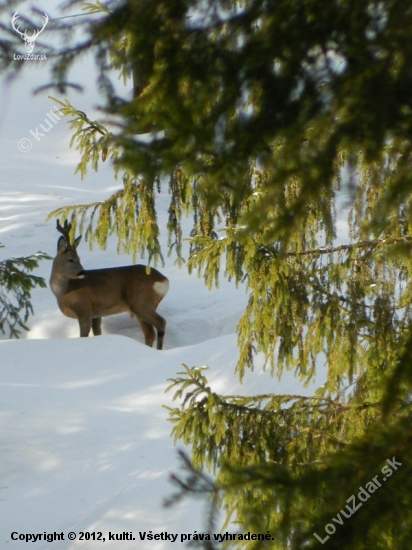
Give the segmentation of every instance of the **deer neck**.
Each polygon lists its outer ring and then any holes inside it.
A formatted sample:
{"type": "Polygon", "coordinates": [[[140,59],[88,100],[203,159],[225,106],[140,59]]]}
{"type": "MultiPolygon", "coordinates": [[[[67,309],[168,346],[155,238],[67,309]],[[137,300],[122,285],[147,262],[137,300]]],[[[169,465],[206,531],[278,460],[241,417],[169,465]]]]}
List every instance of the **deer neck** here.
{"type": "Polygon", "coordinates": [[[58,298],[65,294],[68,288],[69,283],[69,279],[65,276],[52,271],[52,273],[49,281],[51,289],[54,295],[58,298]]]}

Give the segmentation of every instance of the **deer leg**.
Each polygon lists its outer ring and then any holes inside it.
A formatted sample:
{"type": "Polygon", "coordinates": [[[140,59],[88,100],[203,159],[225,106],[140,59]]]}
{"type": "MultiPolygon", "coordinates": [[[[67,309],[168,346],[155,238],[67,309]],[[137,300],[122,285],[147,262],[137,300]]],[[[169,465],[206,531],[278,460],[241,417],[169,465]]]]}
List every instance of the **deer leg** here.
{"type": "Polygon", "coordinates": [[[137,315],[137,318],[142,329],[144,336],[145,340],[145,344],[149,346],[151,348],[155,339],[155,332],[152,325],[137,315]]]}
{"type": "Polygon", "coordinates": [[[90,317],[79,317],[78,319],[80,330],[80,337],[88,337],[91,327],[92,321],[90,317]]]}
{"type": "Polygon", "coordinates": [[[166,324],[166,320],[162,317],[160,315],[156,314],[158,318],[158,323],[159,324],[155,325],[157,329],[157,348],[158,350],[162,350],[163,346],[163,342],[165,331],[166,324]]]}
{"type": "Polygon", "coordinates": [[[92,330],[94,335],[101,335],[101,318],[93,318],[92,321],[92,330]]]}
{"type": "Polygon", "coordinates": [[[161,350],[163,346],[163,340],[165,332],[166,320],[156,312],[151,313],[146,313],[140,317],[147,323],[157,328],[157,350],[161,350]]]}

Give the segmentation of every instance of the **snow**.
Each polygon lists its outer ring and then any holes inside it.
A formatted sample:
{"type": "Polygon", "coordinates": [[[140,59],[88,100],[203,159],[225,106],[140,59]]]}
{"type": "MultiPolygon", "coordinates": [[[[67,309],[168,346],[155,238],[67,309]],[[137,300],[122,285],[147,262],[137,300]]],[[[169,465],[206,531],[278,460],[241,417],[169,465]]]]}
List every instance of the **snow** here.
{"type": "MultiPolygon", "coordinates": [[[[174,492],[168,477],[179,470],[177,449],[170,435],[171,427],[164,404],[170,406],[172,394],[164,392],[170,378],[180,371],[182,363],[192,366],[209,365],[207,376],[214,390],[224,393],[249,394],[273,392],[312,393],[314,385],[304,389],[289,372],[279,382],[257,367],[253,373],[247,372],[242,386],[234,373],[237,356],[235,327],[246,304],[246,291],[222,279],[219,289],[207,290],[202,280],[175,266],[173,258],[167,258],[165,267],[157,267],[170,279],[170,291],[157,310],[167,321],[164,351],[159,351],[143,346],[143,336],[135,320],[124,314],[103,319],[103,336],[79,339],[77,322],[63,316],[50,289],[36,289],[33,293],[34,314],[29,321],[30,331],[18,340],[0,340],[0,548],[27,548],[26,540],[12,540],[12,535],[64,533],[64,540],[52,542],[57,550],[119,548],[118,541],[109,541],[109,533],[133,533],[135,541],[122,540],[121,549],[164,550],[175,544],[179,547],[181,534],[204,531],[203,504],[187,499],[172,508],[164,508],[162,502],[174,492]],[[177,534],[176,543],[164,540],[140,540],[139,532],[177,534]],[[78,541],[80,532],[101,533],[105,540],[78,541]],[[75,541],[68,540],[69,531],[78,534],[75,541]]],[[[65,121],[58,121],[38,142],[32,135],[53,108],[53,102],[43,95],[33,97],[29,91],[43,82],[47,75],[46,65],[38,64],[2,89],[2,100],[7,104],[0,121],[0,145],[2,170],[0,180],[0,242],[6,246],[0,253],[2,258],[31,254],[39,250],[54,256],[58,236],[54,220],[45,222],[46,214],[59,206],[103,199],[119,187],[108,164],[101,165],[98,174],[90,172],[82,183],[73,173],[78,160],[77,152],[69,149],[70,132],[65,121]],[[25,153],[16,146],[23,138],[32,139],[32,148],[25,153]]],[[[131,258],[115,255],[115,241],[111,240],[106,251],[90,250],[84,241],[78,249],[84,269],[128,264],[131,258]]],[[[86,111],[95,107],[95,94],[89,89],[88,93],[69,97],[79,108],[86,111]]],[[[160,221],[165,229],[168,194],[159,195],[160,221]]],[[[48,279],[52,262],[43,261],[35,273],[48,279]]],[[[37,540],[28,546],[37,550],[51,547],[46,540],[37,540]]],[[[91,71],[86,58],[80,65],[77,75],[88,75],[91,71]]],[[[191,229],[189,220],[186,225],[186,237],[191,229]]]]}
{"type": "MultiPolygon", "coordinates": [[[[111,335],[85,339],[30,339],[1,341],[0,426],[0,548],[9,543],[17,548],[24,547],[26,541],[10,541],[11,533],[27,534],[63,532],[66,540],[69,532],[102,533],[105,538],[104,548],[116,548],[117,542],[108,540],[109,533],[131,533],[139,540],[139,531],[178,533],[178,542],[182,534],[202,531],[202,505],[188,500],[181,505],[165,509],[161,502],[173,492],[169,480],[170,473],[178,471],[178,461],[164,405],[172,406],[172,392],[165,394],[167,379],[174,376],[183,362],[189,365],[210,365],[208,377],[214,390],[228,394],[242,394],[275,391],[295,392],[296,384],[291,374],[285,377],[281,387],[264,373],[247,373],[244,384],[240,385],[233,373],[236,357],[236,337],[232,333],[190,346],[159,352],[125,336],[111,335]]],[[[65,541],[54,542],[57,548],[98,548],[102,541],[65,541]]],[[[139,548],[169,548],[170,541],[139,541],[139,548]]],[[[31,542],[35,548],[48,548],[48,541],[31,542]]],[[[137,548],[135,541],[122,541],[122,548],[137,548]]]]}

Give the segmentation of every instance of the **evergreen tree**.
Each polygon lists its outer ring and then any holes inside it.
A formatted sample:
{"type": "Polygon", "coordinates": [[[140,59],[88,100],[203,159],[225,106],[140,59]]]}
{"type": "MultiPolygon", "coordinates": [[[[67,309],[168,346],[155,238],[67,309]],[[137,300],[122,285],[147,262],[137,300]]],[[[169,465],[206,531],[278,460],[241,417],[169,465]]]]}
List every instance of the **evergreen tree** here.
{"type": "MultiPolygon", "coordinates": [[[[74,224],[85,226],[87,238],[103,247],[110,233],[117,235],[119,249],[134,255],[147,253],[150,261],[162,261],[156,203],[157,190],[167,187],[170,194],[169,224],[170,249],[181,263],[182,215],[193,216],[193,228],[188,268],[203,276],[207,285],[218,284],[220,275],[246,282],[250,298],[238,326],[239,356],[237,369],[240,379],[260,352],[273,376],[292,368],[297,378],[308,383],[325,363],[326,383],[312,396],[270,394],[246,397],[217,395],[209,387],[203,369],[186,367],[170,383],[181,403],[169,412],[175,438],[191,445],[191,458],[183,458],[188,475],[174,477],[179,489],[172,501],[190,493],[211,496],[210,530],[214,529],[219,505],[238,523],[238,538],[224,543],[230,548],[270,548],[409,549],[412,528],[410,479],[412,431],[410,400],[412,379],[411,270],[412,40],[412,6],[400,0],[273,0],[205,0],[123,0],[82,4],[86,15],[80,22],[54,24],[64,33],[81,24],[88,35],[81,44],[48,52],[54,63],[52,85],[64,93],[71,63],[86,50],[94,51],[106,122],[93,120],[66,100],[59,102],[73,129],[72,143],[80,152],[79,174],[110,158],[123,186],[106,201],[57,209],[50,216],[69,216],[74,224]],[[350,198],[348,244],[336,243],[336,201],[344,191],[350,198]],[[113,69],[131,86],[131,98],[119,97],[109,79],[113,69]],[[249,533],[271,534],[262,541],[245,536],[249,533]],[[219,224],[225,228],[221,238],[215,239],[219,224]]],[[[14,37],[3,47],[3,66],[8,69],[14,37]]],[[[198,545],[214,549],[216,542],[203,539],[198,545]]]]}

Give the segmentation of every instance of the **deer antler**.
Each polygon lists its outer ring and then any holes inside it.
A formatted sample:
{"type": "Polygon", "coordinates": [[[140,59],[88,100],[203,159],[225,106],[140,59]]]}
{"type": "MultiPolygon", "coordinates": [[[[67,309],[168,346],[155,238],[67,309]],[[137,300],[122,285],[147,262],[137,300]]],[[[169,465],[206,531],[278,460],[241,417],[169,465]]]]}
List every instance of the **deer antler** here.
{"type": "Polygon", "coordinates": [[[67,221],[67,219],[66,219],[62,227],[58,219],[56,227],[57,229],[64,237],[68,246],[70,246],[70,231],[72,227],[72,224],[67,221]]]}
{"type": "Polygon", "coordinates": [[[25,39],[27,38],[26,31],[24,31],[24,33],[20,31],[19,26],[16,29],[15,23],[18,18],[19,18],[18,13],[18,11],[16,11],[12,18],[12,25],[13,29],[25,39]]]}

